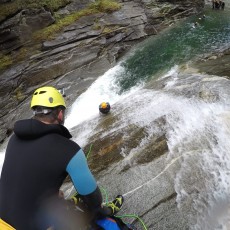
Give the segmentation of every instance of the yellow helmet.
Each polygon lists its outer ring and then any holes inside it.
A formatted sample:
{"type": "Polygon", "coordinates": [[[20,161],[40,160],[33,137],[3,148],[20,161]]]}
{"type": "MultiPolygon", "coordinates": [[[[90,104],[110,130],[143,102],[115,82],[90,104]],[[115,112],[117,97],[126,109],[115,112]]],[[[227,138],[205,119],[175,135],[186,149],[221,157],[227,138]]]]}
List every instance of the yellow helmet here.
{"type": "Polygon", "coordinates": [[[50,86],[47,86],[39,88],[33,93],[32,101],[31,99],[31,105],[30,107],[32,108],[36,106],[41,106],[48,107],[52,108],[58,106],[63,106],[66,108],[65,102],[63,97],[61,93],[55,88],[50,86]]]}
{"type": "Polygon", "coordinates": [[[107,108],[107,103],[106,102],[102,102],[100,105],[100,107],[104,109],[107,108]]]}

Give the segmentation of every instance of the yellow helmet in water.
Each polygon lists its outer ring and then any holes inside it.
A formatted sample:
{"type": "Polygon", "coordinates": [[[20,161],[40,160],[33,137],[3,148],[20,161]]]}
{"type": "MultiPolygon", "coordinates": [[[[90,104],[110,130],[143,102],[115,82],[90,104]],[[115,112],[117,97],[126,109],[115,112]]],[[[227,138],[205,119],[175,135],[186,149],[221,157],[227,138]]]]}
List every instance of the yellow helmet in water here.
{"type": "Polygon", "coordinates": [[[50,86],[46,86],[44,87],[38,88],[33,94],[32,100],[31,101],[31,105],[30,107],[32,108],[36,106],[41,106],[53,108],[53,107],[62,106],[66,108],[66,105],[64,99],[62,95],[56,88],[50,86]]]}
{"type": "Polygon", "coordinates": [[[107,108],[107,103],[106,102],[102,102],[100,105],[100,107],[104,109],[107,108]]]}

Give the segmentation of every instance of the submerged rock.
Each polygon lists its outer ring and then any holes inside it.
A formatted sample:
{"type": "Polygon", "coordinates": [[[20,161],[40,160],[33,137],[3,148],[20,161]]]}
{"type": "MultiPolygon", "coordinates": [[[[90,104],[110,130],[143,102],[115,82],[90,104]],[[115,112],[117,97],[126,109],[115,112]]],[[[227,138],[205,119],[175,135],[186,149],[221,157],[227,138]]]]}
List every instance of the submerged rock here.
{"type": "Polygon", "coordinates": [[[204,58],[200,61],[194,63],[193,66],[194,66],[201,72],[211,75],[215,75],[225,77],[229,79],[230,79],[230,70],[229,72],[230,66],[230,49],[227,49],[222,52],[219,53],[214,56],[212,54],[204,58]]]}

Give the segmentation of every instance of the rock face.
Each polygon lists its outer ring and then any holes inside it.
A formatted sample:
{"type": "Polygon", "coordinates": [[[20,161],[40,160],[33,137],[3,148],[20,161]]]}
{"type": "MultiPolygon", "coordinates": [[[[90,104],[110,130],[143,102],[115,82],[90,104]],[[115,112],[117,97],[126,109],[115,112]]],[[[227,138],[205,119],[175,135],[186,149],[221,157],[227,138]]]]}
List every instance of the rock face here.
{"type": "MultiPolygon", "coordinates": [[[[172,75],[158,79],[153,79],[147,86],[150,102],[145,95],[145,89],[138,93],[139,97],[132,96],[136,99],[127,98],[113,105],[112,112],[105,116],[95,116],[92,120],[84,122],[70,130],[74,138],[79,140],[83,131],[90,128],[90,134],[83,137],[88,137],[87,144],[83,147],[87,157],[90,168],[97,179],[100,188],[108,195],[110,201],[118,194],[122,194],[125,199],[124,205],[119,215],[135,213],[144,221],[148,229],[161,230],[166,229],[170,230],[201,229],[213,230],[218,228],[213,227],[218,217],[211,218],[211,222],[205,218],[206,211],[212,214],[212,209],[208,204],[217,198],[209,199],[215,191],[211,189],[213,184],[214,188],[219,187],[219,183],[213,183],[214,179],[215,167],[203,168],[203,156],[207,156],[206,147],[213,154],[213,143],[211,139],[217,144],[216,132],[209,132],[212,126],[210,123],[216,123],[209,116],[205,115],[209,119],[201,118],[196,119],[193,113],[190,119],[182,122],[176,104],[171,109],[169,104],[179,101],[182,118],[186,109],[181,102],[185,99],[192,111],[200,107],[196,107],[198,99],[202,108],[207,103],[208,107],[223,100],[227,100],[230,94],[230,80],[223,77],[204,75],[189,67],[181,66],[178,72],[178,79],[172,86],[164,87],[173,79],[172,75]],[[156,98],[167,94],[167,112],[160,116],[152,116],[155,118],[150,120],[147,113],[142,117],[141,121],[137,118],[143,108],[148,106],[146,101],[152,104],[148,113],[155,113],[156,108],[160,109],[162,103],[156,103],[156,98]],[[194,127],[195,136],[188,132],[195,123],[200,123],[194,127]],[[201,132],[197,129],[203,121],[205,125],[201,132]],[[208,221],[211,226],[205,226],[200,220],[208,221]],[[160,92],[156,97],[154,97],[154,92],[160,92]],[[181,138],[182,131],[186,134],[181,138]],[[181,129],[177,129],[180,122],[181,129]],[[147,123],[142,123],[145,118],[147,123]],[[169,100],[170,97],[177,100],[169,100]],[[198,227],[194,229],[195,223],[198,227]],[[196,120],[194,124],[191,120],[196,120]],[[158,106],[154,107],[155,102],[158,106]]],[[[217,117],[223,117],[226,123],[221,123],[221,127],[229,126],[230,120],[229,111],[219,109],[217,117]]],[[[70,183],[66,183],[62,188],[67,198],[75,192],[70,183]]],[[[133,223],[137,229],[144,229],[136,219],[133,223]]],[[[218,157],[218,167],[224,167],[218,157]]],[[[204,158],[212,165],[210,158],[204,158]]],[[[229,129],[227,129],[226,138],[229,134],[229,129]]],[[[127,222],[133,221],[128,218],[127,222]]],[[[217,155],[221,154],[217,150],[217,155]]]]}
{"type": "Polygon", "coordinates": [[[230,66],[230,49],[227,49],[222,53],[210,55],[202,60],[199,61],[193,64],[200,70],[198,71],[206,73],[212,75],[222,76],[227,78],[230,79],[230,74],[229,70],[230,66]]]}
{"type": "Polygon", "coordinates": [[[41,9],[26,9],[21,11],[14,16],[8,20],[7,20],[0,25],[0,43],[1,51],[2,53],[7,54],[13,51],[18,49],[31,40],[31,37],[33,32],[46,27],[50,25],[55,22],[55,20],[51,13],[44,8],[39,8],[41,9]]]}
{"type": "MultiPolygon", "coordinates": [[[[2,123],[0,137],[0,142],[4,140],[11,132],[14,121],[31,115],[28,111],[28,107],[29,99],[33,90],[40,85],[49,84],[54,85],[59,88],[65,88],[67,104],[69,107],[75,98],[80,94],[99,76],[114,65],[131,46],[150,35],[155,35],[177,19],[196,13],[204,6],[204,0],[190,1],[125,1],[120,3],[122,7],[120,10],[109,14],[101,13],[84,17],[64,29],[55,39],[43,42],[41,50],[38,54],[34,54],[20,62],[16,63],[6,70],[0,72],[0,102],[1,110],[0,115],[2,123]],[[16,115],[14,111],[18,111],[16,115]]],[[[32,44],[31,37],[32,33],[50,25],[55,20],[51,12],[44,7],[40,9],[32,10],[24,9],[12,17],[4,21],[0,26],[0,37],[1,55],[12,53],[23,52],[24,44],[28,43],[32,44]]],[[[74,10],[78,10],[87,5],[88,1],[81,1],[81,4],[74,0],[71,4],[55,13],[62,15],[69,14],[74,10]]],[[[34,48],[30,46],[31,53],[34,48]]]]}

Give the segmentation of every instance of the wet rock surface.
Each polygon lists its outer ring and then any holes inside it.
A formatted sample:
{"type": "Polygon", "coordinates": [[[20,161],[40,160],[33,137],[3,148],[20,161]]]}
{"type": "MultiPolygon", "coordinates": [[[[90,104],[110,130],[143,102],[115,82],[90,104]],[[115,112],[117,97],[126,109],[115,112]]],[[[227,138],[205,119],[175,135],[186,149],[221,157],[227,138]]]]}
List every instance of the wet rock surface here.
{"type": "MultiPolygon", "coordinates": [[[[99,116],[95,119],[96,127],[92,128],[92,132],[86,144],[83,148],[88,158],[89,166],[96,178],[103,191],[105,190],[111,199],[118,194],[123,194],[125,198],[125,203],[119,215],[133,213],[133,210],[143,219],[148,229],[178,229],[182,230],[191,228],[196,221],[197,211],[193,204],[199,196],[200,191],[204,196],[209,194],[203,194],[207,180],[211,182],[212,172],[206,171],[198,164],[202,150],[197,151],[200,145],[191,147],[193,151],[177,157],[170,158],[168,143],[169,143],[168,134],[170,126],[165,116],[156,119],[145,126],[139,126],[138,123],[129,123],[129,125],[122,125],[124,110],[121,109],[122,105],[115,105],[111,113],[106,116],[99,116]],[[183,194],[185,193],[188,198],[178,201],[181,194],[177,194],[176,190],[178,174],[179,170],[185,170],[183,174],[183,181],[186,191],[179,191],[183,194]],[[150,127],[157,132],[149,131],[150,127]],[[183,164],[186,160],[187,164],[183,164]]],[[[160,83],[155,80],[147,86],[148,91],[160,89],[170,95],[175,96],[196,100],[203,102],[216,103],[221,100],[227,99],[230,94],[230,81],[223,77],[199,74],[197,70],[181,67],[178,77],[180,80],[170,87],[165,87],[167,82],[171,80],[172,75],[167,78],[159,79],[160,83]],[[221,98],[224,94],[226,98],[221,98]],[[222,92],[221,97],[219,90],[222,92]]],[[[76,138],[79,130],[84,129],[83,124],[75,127],[71,130],[76,138]]],[[[127,219],[128,222],[133,222],[138,229],[142,229],[140,222],[134,218],[134,220],[127,219]]],[[[177,148],[179,153],[184,144],[182,139],[177,148]]],[[[215,133],[210,133],[210,138],[215,139],[215,133]]],[[[224,114],[225,118],[229,120],[228,114],[224,114]]],[[[68,184],[65,191],[72,187],[68,184]]],[[[211,147],[207,142],[207,147],[211,147]]]]}
{"type": "MultiPolygon", "coordinates": [[[[1,127],[0,142],[2,142],[11,132],[15,120],[31,116],[31,112],[28,112],[28,106],[31,95],[34,89],[42,85],[53,85],[59,88],[65,88],[68,109],[77,96],[84,92],[95,79],[104,73],[114,65],[130,48],[134,44],[144,39],[148,36],[156,34],[165,28],[176,19],[186,17],[199,11],[204,5],[204,1],[198,0],[191,3],[178,1],[174,3],[169,2],[151,1],[128,1],[120,2],[122,6],[120,10],[109,14],[100,14],[85,16],[75,23],[67,27],[57,36],[52,40],[43,42],[41,49],[38,53],[34,54],[33,47],[29,46],[30,57],[13,65],[6,70],[0,72],[0,93],[1,119],[4,125],[1,127]]],[[[1,54],[6,54],[10,52],[17,53],[18,49],[23,48],[23,44],[30,43],[32,32],[40,29],[54,23],[53,13],[44,7],[36,10],[24,10],[19,12],[3,22],[0,26],[1,30],[0,37],[1,54]]],[[[82,1],[79,5],[77,0],[73,2],[57,12],[61,15],[67,15],[75,10],[83,9],[90,1],[82,1]]]]}
{"type": "Polygon", "coordinates": [[[230,66],[230,50],[229,48],[220,53],[209,55],[209,56],[204,58],[204,59],[194,63],[193,66],[193,67],[197,68],[199,72],[202,72],[211,75],[215,75],[225,77],[229,79],[230,79],[230,70],[229,72],[230,66]]]}

